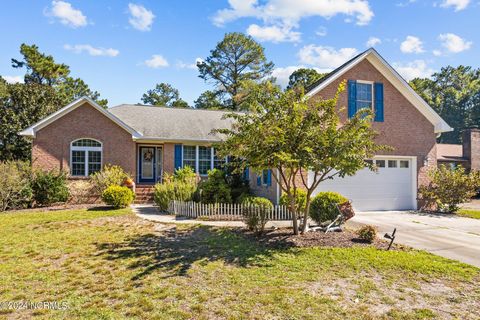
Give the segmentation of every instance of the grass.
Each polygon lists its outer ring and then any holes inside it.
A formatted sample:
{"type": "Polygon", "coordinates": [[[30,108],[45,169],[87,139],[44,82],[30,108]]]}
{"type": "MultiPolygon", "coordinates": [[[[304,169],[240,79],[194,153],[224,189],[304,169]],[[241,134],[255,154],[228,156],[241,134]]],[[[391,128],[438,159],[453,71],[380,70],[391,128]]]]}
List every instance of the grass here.
{"type": "Polygon", "coordinates": [[[480,269],[420,251],[381,251],[371,248],[310,248],[270,249],[245,239],[227,229],[184,225],[162,225],[140,220],[128,210],[84,210],[10,213],[0,215],[0,301],[52,301],[67,302],[68,310],[0,310],[0,317],[25,318],[29,317],[70,319],[81,318],[93,319],[144,318],[173,319],[373,319],[429,319],[444,317],[468,319],[480,317],[480,290],[476,284],[480,279],[480,269]]]}
{"type": "Polygon", "coordinates": [[[480,210],[464,209],[460,209],[456,214],[460,216],[476,219],[480,219],[480,210]]]}

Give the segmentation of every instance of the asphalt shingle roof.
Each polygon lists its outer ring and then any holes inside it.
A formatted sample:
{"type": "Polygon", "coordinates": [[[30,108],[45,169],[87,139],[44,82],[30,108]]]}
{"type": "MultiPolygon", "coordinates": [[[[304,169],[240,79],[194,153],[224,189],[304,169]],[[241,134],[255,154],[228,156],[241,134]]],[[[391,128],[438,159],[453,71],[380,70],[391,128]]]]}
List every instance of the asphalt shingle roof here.
{"type": "Polygon", "coordinates": [[[206,141],[213,142],[222,140],[220,135],[210,133],[214,129],[231,128],[232,119],[223,119],[224,115],[228,114],[228,111],[205,110],[182,108],[175,108],[155,106],[135,105],[124,104],[108,109],[108,111],[132,128],[143,135],[143,138],[156,138],[164,140],[179,140],[206,141]]]}

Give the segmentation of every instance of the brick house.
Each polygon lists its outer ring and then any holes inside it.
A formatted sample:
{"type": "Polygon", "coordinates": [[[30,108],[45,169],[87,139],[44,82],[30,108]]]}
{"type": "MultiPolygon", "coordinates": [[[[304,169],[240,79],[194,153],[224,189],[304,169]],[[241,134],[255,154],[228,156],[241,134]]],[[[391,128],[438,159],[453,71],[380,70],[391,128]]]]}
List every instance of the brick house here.
{"type": "MultiPolygon", "coordinates": [[[[32,138],[32,163],[34,167],[45,169],[57,168],[69,172],[72,179],[84,178],[107,163],[120,165],[134,176],[138,184],[152,184],[160,180],[164,172],[171,173],[177,168],[187,165],[192,166],[199,175],[205,175],[208,170],[222,165],[225,160],[218,158],[212,144],[221,141],[222,137],[211,133],[212,129],[225,128],[231,125],[230,120],[223,118],[225,111],[216,111],[133,105],[125,105],[104,109],[88,98],[81,98],[21,132],[21,135],[32,138]]],[[[307,95],[314,98],[331,98],[342,80],[348,80],[348,89],[340,95],[340,106],[348,106],[340,112],[341,119],[345,120],[361,108],[372,108],[375,114],[374,129],[379,132],[378,142],[392,146],[394,151],[379,154],[370,160],[376,162],[379,171],[360,170],[355,176],[323,182],[315,192],[326,190],[337,191],[352,199],[354,207],[359,210],[396,210],[417,208],[417,187],[426,181],[426,169],[437,164],[436,136],[451,129],[414,91],[400,75],[373,49],[368,49],[344,64],[316,83],[309,90],[307,95]]],[[[250,184],[254,193],[278,202],[281,192],[269,169],[258,176],[249,172],[250,184]]]]}
{"type": "Polygon", "coordinates": [[[462,144],[437,144],[437,159],[438,165],[445,165],[453,168],[461,165],[468,170],[480,170],[480,129],[476,128],[466,128],[462,134],[462,144]]]}

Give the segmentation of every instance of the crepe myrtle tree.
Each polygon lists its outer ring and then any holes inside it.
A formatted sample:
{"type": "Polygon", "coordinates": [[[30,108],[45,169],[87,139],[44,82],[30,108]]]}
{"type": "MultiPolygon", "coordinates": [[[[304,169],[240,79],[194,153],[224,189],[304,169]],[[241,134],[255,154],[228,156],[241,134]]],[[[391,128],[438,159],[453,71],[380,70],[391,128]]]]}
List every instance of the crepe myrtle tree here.
{"type": "Polygon", "coordinates": [[[259,85],[253,85],[247,102],[252,113],[232,113],[227,115],[233,122],[231,129],[215,130],[225,135],[224,141],[221,145],[221,153],[230,155],[243,160],[244,164],[257,173],[265,169],[272,169],[272,175],[289,199],[289,209],[292,213],[294,235],[306,231],[312,193],[323,181],[336,177],[352,176],[359,170],[366,167],[375,170],[374,164],[364,161],[379,151],[390,148],[375,143],[374,139],[377,134],[371,127],[372,111],[364,109],[358,112],[356,116],[341,123],[337,110],[338,96],[345,88],[345,81],[340,84],[334,97],[330,99],[310,98],[304,95],[303,89],[282,91],[279,87],[269,82],[265,82],[259,85]],[[303,212],[297,212],[295,198],[300,188],[307,191],[306,208],[303,212]],[[312,173],[313,180],[307,181],[306,177],[309,169],[312,173]],[[299,230],[298,219],[303,213],[303,223],[299,230]]]}

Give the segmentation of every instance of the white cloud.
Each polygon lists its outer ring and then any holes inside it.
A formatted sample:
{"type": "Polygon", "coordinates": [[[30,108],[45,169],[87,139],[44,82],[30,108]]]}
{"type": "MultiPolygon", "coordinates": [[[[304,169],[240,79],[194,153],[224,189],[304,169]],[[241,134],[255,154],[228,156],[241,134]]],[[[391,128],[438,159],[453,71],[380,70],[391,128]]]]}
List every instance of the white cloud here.
{"type": "Polygon", "coordinates": [[[308,45],[299,50],[299,54],[300,62],[306,64],[316,66],[322,68],[335,68],[339,66],[345,62],[350,59],[358,53],[357,49],[353,48],[343,48],[336,50],[335,48],[323,46],[308,45]]]}
{"type": "Polygon", "coordinates": [[[112,48],[94,47],[88,44],[84,44],[70,45],[66,44],[65,46],[64,44],[64,49],[79,54],[83,52],[87,52],[89,55],[94,56],[105,56],[114,57],[118,55],[120,51],[112,48]]]}
{"type": "Polygon", "coordinates": [[[441,56],[442,54],[442,52],[441,51],[436,49],[437,50],[433,50],[432,52],[434,56],[441,56]]]}
{"type": "Polygon", "coordinates": [[[131,16],[129,19],[129,23],[136,29],[142,31],[150,31],[154,20],[155,16],[152,11],[148,10],[144,6],[130,3],[128,5],[129,12],[131,16]]]}
{"type": "Polygon", "coordinates": [[[457,53],[470,49],[473,43],[471,41],[467,41],[464,39],[455,34],[451,33],[448,33],[444,34],[440,34],[438,38],[442,43],[442,46],[452,53],[457,53]]]}
{"type": "Polygon", "coordinates": [[[328,19],[339,14],[343,14],[355,18],[358,25],[365,25],[369,23],[374,15],[367,0],[268,0],[260,4],[255,0],[229,0],[230,8],[217,11],[213,19],[214,24],[218,26],[222,26],[228,22],[241,18],[250,17],[261,19],[265,21],[282,21],[288,24],[296,24],[303,18],[314,16],[320,16],[328,19]]]}
{"type": "Polygon", "coordinates": [[[321,26],[322,27],[319,27],[315,33],[317,34],[315,35],[322,37],[327,35],[327,29],[325,27],[321,26]]]}
{"type": "Polygon", "coordinates": [[[86,26],[88,23],[87,18],[80,10],[73,8],[69,2],[61,1],[52,1],[50,10],[45,11],[45,15],[53,17],[59,19],[60,23],[74,28],[86,26]]]}
{"type": "Polygon", "coordinates": [[[371,37],[367,40],[366,45],[366,47],[374,47],[382,42],[381,39],[380,39],[376,37],[371,37]]]}
{"type": "Polygon", "coordinates": [[[144,62],[145,65],[151,68],[158,68],[170,66],[167,60],[161,55],[155,54],[156,55],[152,55],[152,58],[145,61],[144,62]]]}
{"type": "Polygon", "coordinates": [[[470,2],[470,0],[443,0],[443,1],[440,5],[440,6],[445,8],[454,7],[454,11],[460,11],[466,9],[470,2]]]}
{"type": "Polygon", "coordinates": [[[422,78],[430,77],[435,71],[428,67],[427,63],[423,60],[414,60],[416,61],[405,63],[394,63],[393,66],[407,81],[409,81],[417,77],[422,78]]]}
{"type": "Polygon", "coordinates": [[[400,48],[403,53],[420,53],[424,52],[423,45],[422,41],[417,37],[408,35],[406,38],[401,44],[400,48]]]}
{"type": "Polygon", "coordinates": [[[5,76],[1,76],[6,82],[11,84],[18,83],[22,83],[24,82],[24,78],[21,76],[13,76],[3,75],[5,76]]]}
{"type": "MultiPolygon", "coordinates": [[[[295,71],[301,68],[305,68],[306,67],[301,65],[299,66],[295,66],[279,67],[275,68],[272,72],[272,76],[276,78],[278,84],[284,88],[288,85],[290,75],[295,71]]],[[[327,73],[333,70],[331,69],[333,68],[324,69],[316,68],[312,68],[315,69],[317,72],[322,73],[327,73]]]]}
{"type": "Polygon", "coordinates": [[[251,24],[247,29],[247,34],[255,38],[260,41],[269,41],[274,43],[283,42],[296,42],[300,41],[300,37],[301,33],[299,32],[293,31],[291,27],[285,26],[279,27],[281,26],[266,26],[262,27],[256,24],[251,24]]]}

